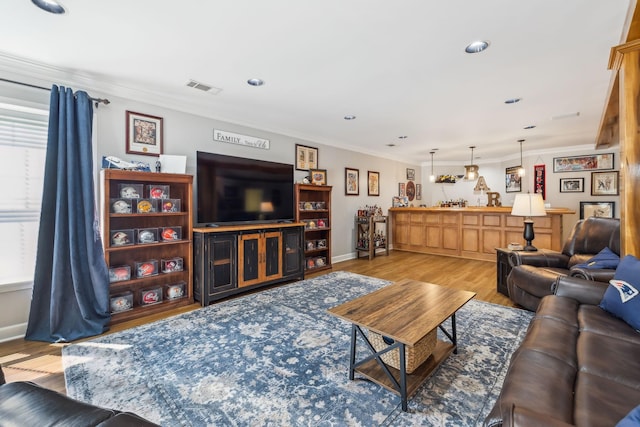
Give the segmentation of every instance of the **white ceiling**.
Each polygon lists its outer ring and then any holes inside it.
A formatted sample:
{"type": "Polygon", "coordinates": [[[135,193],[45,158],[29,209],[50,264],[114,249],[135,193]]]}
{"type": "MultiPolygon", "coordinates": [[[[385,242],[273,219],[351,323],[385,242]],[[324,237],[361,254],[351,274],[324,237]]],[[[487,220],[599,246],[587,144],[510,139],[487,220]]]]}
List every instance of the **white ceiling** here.
{"type": "Polygon", "coordinates": [[[39,10],[28,0],[1,0],[0,11],[0,61],[27,61],[39,71],[56,72],[97,91],[125,96],[264,130],[415,163],[430,161],[429,151],[437,148],[436,161],[470,160],[469,146],[476,145],[475,158],[498,159],[519,156],[518,139],[525,139],[524,151],[551,150],[561,146],[593,146],[613,76],[607,65],[611,47],[621,43],[635,0],[320,0],[313,1],[291,0],[61,0],[68,13],[59,17],[39,10]],[[464,52],[465,45],[480,38],[491,42],[487,51],[472,55],[464,52]],[[185,87],[190,78],[223,90],[216,95],[185,87]],[[247,79],[256,77],[266,81],[260,88],[247,85],[247,79]],[[505,99],[522,98],[518,104],[506,105],[505,99]],[[356,120],[346,121],[344,115],[356,115],[356,120]],[[537,125],[533,130],[523,130],[526,125],[537,125]]]}

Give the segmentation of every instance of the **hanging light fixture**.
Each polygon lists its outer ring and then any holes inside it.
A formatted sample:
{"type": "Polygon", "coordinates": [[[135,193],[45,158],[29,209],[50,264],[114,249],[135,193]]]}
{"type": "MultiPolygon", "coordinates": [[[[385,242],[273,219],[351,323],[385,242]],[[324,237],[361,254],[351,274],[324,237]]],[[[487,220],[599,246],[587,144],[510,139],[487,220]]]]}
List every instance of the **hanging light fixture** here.
{"type": "Polygon", "coordinates": [[[473,152],[476,147],[477,146],[470,146],[471,152],[471,164],[469,165],[465,165],[465,179],[468,180],[473,180],[477,179],[478,175],[478,166],[473,164],[473,152]]]}
{"type": "Polygon", "coordinates": [[[431,159],[431,174],[429,178],[430,180],[430,182],[435,182],[436,178],[435,174],[434,173],[434,162],[433,164],[434,155],[435,151],[430,151],[431,159]]]}
{"type": "Polygon", "coordinates": [[[523,158],[522,145],[525,140],[523,139],[518,140],[519,144],[520,142],[520,165],[518,169],[518,175],[521,176],[521,177],[525,175],[525,169],[523,165],[523,158]]]}

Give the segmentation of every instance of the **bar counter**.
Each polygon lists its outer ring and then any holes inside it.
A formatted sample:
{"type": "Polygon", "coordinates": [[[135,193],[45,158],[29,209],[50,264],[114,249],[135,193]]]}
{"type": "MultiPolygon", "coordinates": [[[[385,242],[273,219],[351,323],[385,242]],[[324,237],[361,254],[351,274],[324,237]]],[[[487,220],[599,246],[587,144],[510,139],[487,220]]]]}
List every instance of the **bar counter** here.
{"type": "MultiPolygon", "coordinates": [[[[407,207],[405,208],[389,208],[389,216],[391,217],[393,249],[407,251],[492,261],[496,261],[496,248],[503,248],[512,242],[523,244],[524,217],[511,216],[511,207],[419,207],[407,207]]],[[[533,217],[535,237],[533,245],[540,249],[549,249],[561,251],[563,242],[563,226],[562,215],[575,213],[575,211],[565,208],[549,208],[545,217],[533,217]]]]}

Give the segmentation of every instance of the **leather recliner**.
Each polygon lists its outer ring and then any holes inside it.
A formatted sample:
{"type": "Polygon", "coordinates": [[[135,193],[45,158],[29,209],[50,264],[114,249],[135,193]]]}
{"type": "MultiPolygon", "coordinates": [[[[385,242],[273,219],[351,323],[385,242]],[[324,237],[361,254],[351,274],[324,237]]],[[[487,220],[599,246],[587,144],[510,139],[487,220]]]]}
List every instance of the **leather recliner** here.
{"type": "Polygon", "coordinates": [[[616,254],[620,255],[620,219],[591,217],[586,219],[578,221],[564,244],[561,252],[544,249],[534,252],[514,251],[509,254],[509,262],[512,268],[507,280],[507,287],[510,299],[515,303],[530,311],[536,311],[542,297],[552,294],[552,285],[559,276],[571,276],[604,282],[608,282],[615,275],[615,269],[595,269],[583,268],[578,265],[586,262],[607,247],[616,254]]]}

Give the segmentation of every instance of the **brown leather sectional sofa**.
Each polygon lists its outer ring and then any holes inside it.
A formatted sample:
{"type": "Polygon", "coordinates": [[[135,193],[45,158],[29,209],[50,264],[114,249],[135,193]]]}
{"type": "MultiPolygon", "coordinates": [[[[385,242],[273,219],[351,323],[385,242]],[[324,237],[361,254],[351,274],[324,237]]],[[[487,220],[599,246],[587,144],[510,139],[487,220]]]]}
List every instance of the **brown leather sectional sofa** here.
{"type": "Polygon", "coordinates": [[[504,426],[530,427],[589,426],[597,427],[613,426],[640,403],[640,333],[623,321],[607,313],[598,306],[607,287],[605,283],[561,275],[554,284],[554,295],[544,297],[521,345],[513,354],[500,396],[483,424],[487,427],[504,426]]]}

